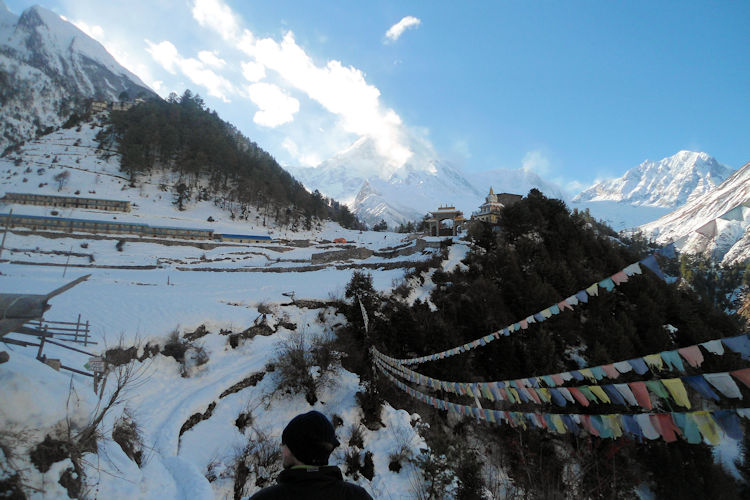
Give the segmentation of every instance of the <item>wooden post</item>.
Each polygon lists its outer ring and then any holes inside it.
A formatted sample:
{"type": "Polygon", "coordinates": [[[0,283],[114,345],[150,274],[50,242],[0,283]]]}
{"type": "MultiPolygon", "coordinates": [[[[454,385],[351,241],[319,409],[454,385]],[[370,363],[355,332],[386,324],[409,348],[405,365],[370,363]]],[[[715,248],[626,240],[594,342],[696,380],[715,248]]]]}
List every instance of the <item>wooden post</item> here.
{"type": "Polygon", "coordinates": [[[0,256],[1,258],[2,254],[4,247],[5,241],[7,234],[11,221],[13,211],[14,210],[10,209],[8,218],[6,221],[6,225],[2,240],[2,242],[0,242],[0,256]]]}
{"type": "Polygon", "coordinates": [[[74,342],[78,342],[78,336],[80,324],[80,313],[79,313],[76,324],[74,336],[74,342]]]}
{"type": "Polygon", "coordinates": [[[89,322],[87,319],[85,326],[84,346],[87,347],[87,343],[89,338],[89,322]]]}

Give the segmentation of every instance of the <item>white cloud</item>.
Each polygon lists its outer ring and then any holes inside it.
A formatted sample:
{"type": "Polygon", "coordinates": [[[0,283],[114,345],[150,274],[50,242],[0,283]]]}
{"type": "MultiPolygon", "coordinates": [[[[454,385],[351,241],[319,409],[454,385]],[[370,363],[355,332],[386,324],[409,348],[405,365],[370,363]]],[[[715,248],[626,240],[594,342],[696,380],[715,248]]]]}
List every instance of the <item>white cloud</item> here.
{"type": "Polygon", "coordinates": [[[301,166],[310,167],[314,167],[320,164],[322,160],[318,154],[314,153],[309,153],[303,154],[296,143],[290,138],[288,137],[283,140],[282,145],[292,157],[296,159],[301,166]]]}
{"type": "Polygon", "coordinates": [[[266,77],[266,72],[265,67],[261,64],[253,61],[249,61],[241,63],[242,73],[245,78],[249,81],[254,83],[259,81],[266,77]]]}
{"type": "Polygon", "coordinates": [[[176,74],[178,62],[180,57],[176,47],[170,41],[163,41],[157,44],[151,42],[146,40],[148,46],[147,51],[158,64],[159,64],[171,74],[176,74]]]}
{"type": "Polygon", "coordinates": [[[226,40],[234,39],[240,33],[239,22],[232,10],[220,0],[196,0],[193,7],[192,14],[194,18],[201,26],[211,28],[219,34],[226,40]]]}
{"type": "Polygon", "coordinates": [[[219,69],[225,66],[226,63],[227,62],[217,56],[215,52],[209,51],[199,51],[198,56],[199,60],[208,66],[219,69]]]}
{"type": "Polygon", "coordinates": [[[239,47],[264,66],[275,71],[293,87],[303,92],[330,112],[338,116],[342,127],[348,132],[359,136],[366,135],[374,138],[380,152],[391,160],[392,167],[398,167],[404,164],[412,154],[408,147],[402,144],[402,124],[398,115],[392,109],[383,109],[379,101],[380,93],[377,88],[367,83],[361,71],[351,66],[345,67],[339,61],[331,60],[323,67],[316,66],[312,60],[296,42],[292,32],[288,32],[279,43],[269,38],[257,40],[246,37],[239,47]]]}
{"type": "Polygon", "coordinates": [[[248,94],[250,98],[260,109],[254,116],[254,122],[261,125],[273,128],[292,121],[295,113],[299,112],[299,101],[283,92],[278,86],[267,83],[256,83],[248,87],[248,94]]]}
{"type": "Polygon", "coordinates": [[[386,37],[386,41],[393,42],[399,39],[406,29],[418,27],[421,23],[421,19],[411,16],[406,16],[397,23],[390,27],[387,31],[385,35],[386,37]]]}
{"type": "MultiPolygon", "coordinates": [[[[145,40],[148,46],[147,50],[155,61],[161,65],[172,74],[177,74],[178,70],[195,84],[203,87],[207,90],[209,95],[216,97],[228,102],[230,94],[237,93],[233,86],[227,79],[208,68],[204,61],[193,58],[183,58],[179,53],[176,47],[170,41],[163,41],[157,44],[145,40]]],[[[206,53],[212,54],[203,50],[204,58],[206,53]]]]}
{"type": "Polygon", "coordinates": [[[526,171],[530,171],[542,176],[550,173],[550,163],[548,158],[540,151],[529,151],[524,156],[522,163],[522,169],[526,171]]]}

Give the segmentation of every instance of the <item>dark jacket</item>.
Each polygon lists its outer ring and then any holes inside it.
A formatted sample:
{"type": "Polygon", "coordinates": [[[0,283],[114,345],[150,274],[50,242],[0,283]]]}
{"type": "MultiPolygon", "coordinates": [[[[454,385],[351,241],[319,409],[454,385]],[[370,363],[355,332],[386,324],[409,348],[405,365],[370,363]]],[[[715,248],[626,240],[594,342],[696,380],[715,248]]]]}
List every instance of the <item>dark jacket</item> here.
{"type": "Polygon", "coordinates": [[[282,471],[277,478],[277,485],[267,487],[253,495],[249,500],[292,500],[296,499],[307,500],[373,500],[371,496],[361,487],[355,484],[344,481],[339,468],[334,466],[324,466],[320,467],[290,468],[282,471]]]}

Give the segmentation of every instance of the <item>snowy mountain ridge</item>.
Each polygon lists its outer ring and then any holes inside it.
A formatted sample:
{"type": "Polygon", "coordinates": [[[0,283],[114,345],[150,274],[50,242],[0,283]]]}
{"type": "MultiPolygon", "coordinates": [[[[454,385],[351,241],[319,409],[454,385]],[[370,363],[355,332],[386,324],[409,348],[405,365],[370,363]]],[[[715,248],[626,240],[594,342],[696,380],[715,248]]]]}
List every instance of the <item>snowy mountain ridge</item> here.
{"type": "Polygon", "coordinates": [[[139,78],[116,62],[103,46],[53,12],[38,6],[27,9],[17,18],[0,0],[0,71],[5,79],[0,95],[2,131],[0,135],[0,149],[31,138],[44,129],[61,125],[73,113],[82,111],[90,99],[118,101],[123,91],[130,96],[157,97],[139,78]]]}
{"type": "Polygon", "coordinates": [[[600,182],[586,189],[573,198],[572,202],[601,201],[616,201],[634,205],[673,208],[683,205],[710,191],[727,179],[732,172],[730,168],[717,162],[714,158],[703,152],[694,152],[684,150],[657,162],[646,160],[638,166],[629,170],[621,177],[600,182]]]}
{"type": "Polygon", "coordinates": [[[676,242],[678,249],[684,253],[701,254],[715,258],[725,264],[741,263],[750,259],[750,163],[747,163],[714,190],[693,199],[684,206],[650,223],[643,225],[639,228],[647,238],[652,239],[660,243],[676,242]]]}
{"type": "Polygon", "coordinates": [[[310,190],[316,189],[326,195],[342,201],[362,220],[371,226],[384,219],[391,228],[409,221],[420,220],[427,212],[437,209],[440,204],[451,204],[468,215],[478,209],[492,186],[497,193],[506,192],[524,195],[532,188],[538,188],[549,196],[564,197],[559,187],[543,180],[534,173],[526,170],[499,169],[478,174],[466,174],[450,163],[440,158],[426,141],[412,140],[410,147],[413,156],[402,166],[394,169],[377,149],[370,138],[361,137],[353,145],[314,168],[285,167],[310,190]]]}

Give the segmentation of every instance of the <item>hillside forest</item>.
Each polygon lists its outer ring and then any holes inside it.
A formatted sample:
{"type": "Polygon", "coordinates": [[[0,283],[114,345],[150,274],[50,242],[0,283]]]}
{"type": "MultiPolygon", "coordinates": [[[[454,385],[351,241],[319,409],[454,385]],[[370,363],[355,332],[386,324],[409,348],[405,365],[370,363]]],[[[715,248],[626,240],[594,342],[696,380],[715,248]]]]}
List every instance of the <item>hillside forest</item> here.
{"type": "Polygon", "coordinates": [[[315,191],[311,193],[280,166],[272,156],[242,134],[231,124],[220,119],[216,112],[208,109],[200,96],[187,89],[181,97],[172,93],[166,101],[154,99],[133,107],[126,111],[113,111],[110,115],[110,125],[97,137],[103,150],[113,150],[121,155],[121,169],[126,172],[134,186],[139,175],[168,171],[177,175],[177,181],[163,186],[164,190],[172,189],[175,205],[181,210],[192,200],[211,200],[229,210],[232,218],[247,218],[252,206],[290,229],[310,229],[316,221],[330,219],[349,229],[361,228],[361,224],[346,206],[315,191]]]}

